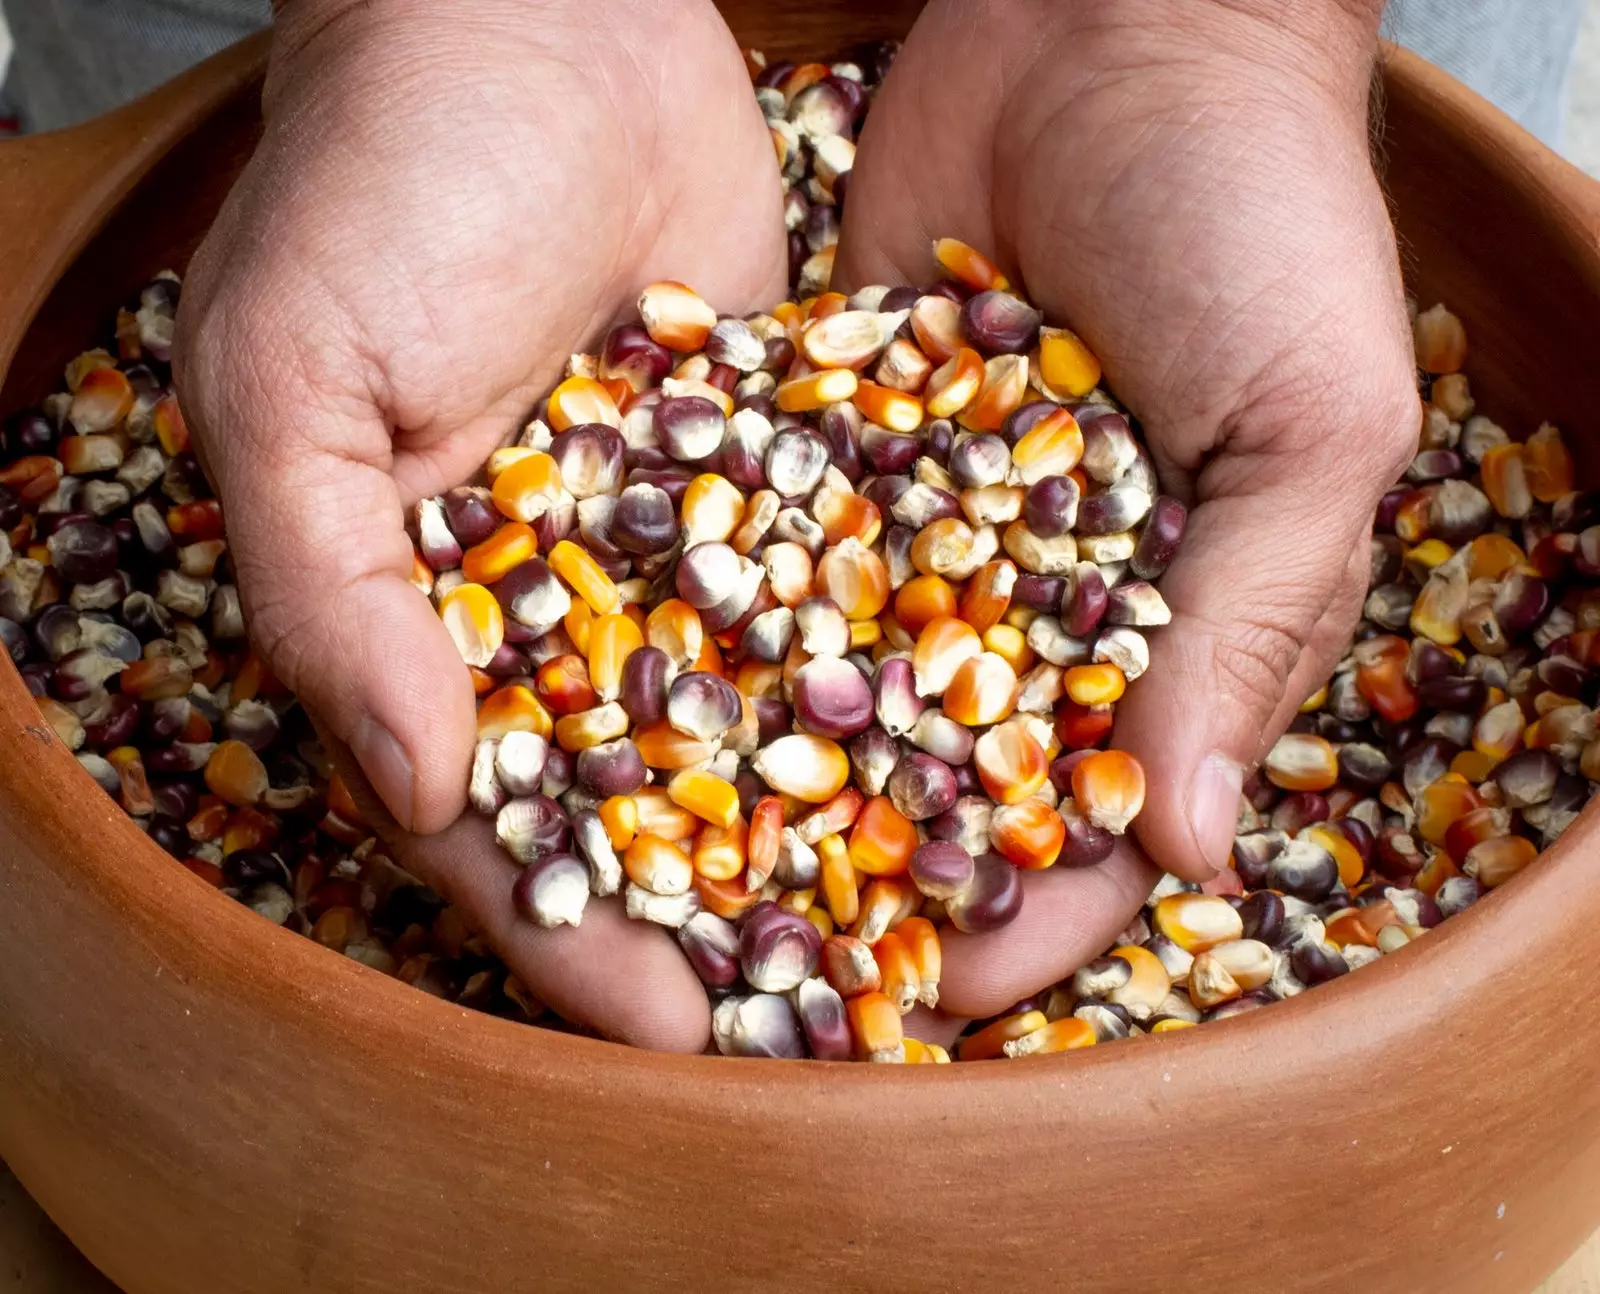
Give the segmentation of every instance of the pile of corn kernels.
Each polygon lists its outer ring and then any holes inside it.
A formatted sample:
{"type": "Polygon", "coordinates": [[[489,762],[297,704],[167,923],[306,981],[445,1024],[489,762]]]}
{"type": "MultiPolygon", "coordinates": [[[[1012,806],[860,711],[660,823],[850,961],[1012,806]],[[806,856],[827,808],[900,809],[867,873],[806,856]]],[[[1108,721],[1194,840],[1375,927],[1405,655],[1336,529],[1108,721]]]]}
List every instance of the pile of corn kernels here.
{"type": "MultiPolygon", "coordinates": [[[[1161,495],[1127,418],[1097,387],[1099,365],[1075,337],[1042,322],[978,253],[946,239],[934,251],[948,278],[928,291],[868,289],[848,299],[826,291],[855,128],[870,97],[857,65],[769,67],[750,59],[785,174],[797,300],[747,320],[722,319],[681,284],[653,284],[598,356],[582,356],[485,480],[418,505],[416,583],[434,598],[482,696],[470,798],[524,869],[513,897],[530,920],[577,923],[590,896],[623,893],[629,915],[670,926],[716,1002],[716,1043],[728,1054],[941,1062],[944,1050],[902,1035],[903,1013],[938,1001],[939,924],[998,929],[1021,904],[1016,868],[1095,864],[1143,801],[1138,764],[1105,746],[1117,697],[1149,661],[1143,631],[1166,618],[1153,584],[1182,535],[1183,506],[1161,495]]],[[[1400,947],[1525,867],[1577,814],[1600,771],[1590,659],[1600,618],[1600,520],[1553,428],[1518,443],[1472,408],[1461,324],[1438,306],[1414,321],[1427,410],[1417,458],[1374,521],[1372,590],[1350,653],[1246,786],[1232,871],[1201,890],[1166,878],[1110,954],[964,1037],[956,1058],[1028,1055],[1185,1027],[1295,994],[1400,947]]],[[[220,515],[189,449],[166,365],[179,283],[162,275],[118,316],[114,345],[69,364],[65,391],[8,422],[0,452],[0,638],[56,732],[92,776],[183,866],[275,921],[442,998],[560,1027],[444,904],[388,860],[327,764],[300,710],[247,646],[220,515]]]]}

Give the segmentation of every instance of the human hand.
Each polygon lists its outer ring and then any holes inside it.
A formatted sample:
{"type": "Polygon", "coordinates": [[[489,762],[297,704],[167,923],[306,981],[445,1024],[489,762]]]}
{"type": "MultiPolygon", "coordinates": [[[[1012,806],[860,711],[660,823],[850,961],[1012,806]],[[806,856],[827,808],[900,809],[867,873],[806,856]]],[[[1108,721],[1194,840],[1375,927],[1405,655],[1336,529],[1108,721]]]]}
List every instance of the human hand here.
{"type": "Polygon", "coordinates": [[[266,135],[192,265],[180,312],[176,365],[186,413],[226,511],[231,554],[256,645],[380,795],[363,806],[388,829],[398,859],[461,908],[537,995],[565,1014],[640,1045],[698,1051],[710,1032],[705,995],[667,932],[604,910],[576,931],[547,932],[513,919],[512,868],[483,821],[459,821],[473,740],[475,699],[460,657],[429,603],[408,582],[413,553],[403,523],[411,505],[468,479],[553,382],[577,339],[594,339],[655,278],[687,278],[724,309],[754,308],[782,297],[785,283],[780,194],[770,144],[738,49],[711,4],[684,0],[667,20],[643,0],[560,0],[534,8],[504,0],[437,6],[417,0],[301,0],[284,5],[265,94],[266,135]]]}
{"type": "MultiPolygon", "coordinates": [[[[1118,704],[1114,742],[1142,760],[1151,792],[1134,830],[1151,860],[1175,874],[1199,881],[1227,862],[1242,777],[1336,663],[1366,590],[1366,532],[1376,500],[1410,459],[1420,417],[1393,232],[1368,153],[1368,95],[1380,5],[1376,0],[1327,0],[1287,7],[1246,0],[1092,0],[1068,6],[1041,0],[934,0],[919,20],[878,97],[859,145],[835,272],[835,286],[919,281],[932,237],[951,235],[993,254],[1051,319],[1075,328],[1102,360],[1107,383],[1142,421],[1164,488],[1192,505],[1183,546],[1160,586],[1174,619],[1153,635],[1151,668],[1118,704]]],[[[947,938],[941,1001],[953,1013],[988,1015],[1068,973],[1105,946],[1136,911],[1157,873],[1130,846],[1094,870],[1028,873],[1022,918],[1002,933],[947,938]]]]}

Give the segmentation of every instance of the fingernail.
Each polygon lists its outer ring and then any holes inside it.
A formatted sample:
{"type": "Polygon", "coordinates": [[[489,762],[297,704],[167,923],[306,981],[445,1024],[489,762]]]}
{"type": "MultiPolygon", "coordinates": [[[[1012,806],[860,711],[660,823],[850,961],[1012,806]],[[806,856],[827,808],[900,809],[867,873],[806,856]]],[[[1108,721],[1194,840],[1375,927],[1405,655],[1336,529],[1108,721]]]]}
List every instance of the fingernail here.
{"type": "Polygon", "coordinates": [[[351,741],[351,748],[373,788],[384,802],[400,827],[408,832],[412,827],[413,766],[403,746],[383,725],[370,717],[364,717],[357,726],[351,741]]]}
{"type": "Polygon", "coordinates": [[[1219,752],[1213,752],[1204,762],[1196,777],[1187,807],[1191,832],[1204,862],[1215,870],[1223,865],[1237,823],[1239,798],[1243,779],[1243,770],[1240,764],[1219,752]]]}

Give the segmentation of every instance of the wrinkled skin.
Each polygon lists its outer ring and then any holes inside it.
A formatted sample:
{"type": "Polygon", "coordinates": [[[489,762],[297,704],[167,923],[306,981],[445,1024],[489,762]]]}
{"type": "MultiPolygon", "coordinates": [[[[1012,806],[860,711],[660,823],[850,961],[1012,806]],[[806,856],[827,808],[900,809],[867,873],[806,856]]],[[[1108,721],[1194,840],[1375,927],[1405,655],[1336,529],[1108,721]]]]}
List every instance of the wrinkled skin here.
{"type": "MultiPolygon", "coordinates": [[[[179,322],[178,378],[205,462],[221,492],[251,630],[278,675],[304,698],[397,859],[456,903],[540,998],[615,1038],[664,1049],[700,1050],[710,1034],[704,994],[665,931],[624,920],[615,904],[591,904],[581,929],[544,932],[515,917],[508,898],[515,871],[481,820],[461,818],[474,701],[448,636],[412,587],[404,515],[414,501],[467,479],[552,382],[575,341],[592,342],[652,278],[682,278],[723,310],[753,309],[781,298],[784,261],[772,151],[733,42],[709,4],[682,3],[664,26],[640,0],[545,6],[536,24],[514,0],[484,0],[439,14],[413,0],[309,0],[287,6],[268,84],[266,139],[191,269],[179,322]]],[[[1160,865],[1200,878],[1225,861],[1239,777],[1330,666],[1360,601],[1364,528],[1377,495],[1406,459],[1418,417],[1392,235],[1366,156],[1365,97],[1375,15],[1331,0],[1292,32],[1232,4],[1156,0],[1066,7],[1035,0],[938,0],[920,20],[871,115],[853,178],[835,284],[926,281],[930,238],[948,233],[990,250],[1051,316],[1073,323],[1105,361],[1108,382],[1143,420],[1164,479],[1195,505],[1185,548],[1163,583],[1175,623],[1155,637],[1151,671],[1118,707],[1117,739],[1145,762],[1151,784],[1138,841],[1160,865]]],[[[1140,905],[1155,871],[1128,843],[1096,870],[1029,873],[1023,917],[997,935],[947,937],[942,994],[952,1013],[986,1015],[1066,974],[1107,945],[1140,905]]],[[[918,1009],[907,1026],[919,1036],[947,1040],[959,1026],[918,1009]]]]}
{"type": "MultiPolygon", "coordinates": [[[[1192,507],[1184,544],[1160,585],[1174,620],[1152,634],[1151,668],[1118,704],[1114,741],[1142,760],[1150,789],[1134,832],[1149,859],[1180,876],[1202,881],[1227,862],[1241,780],[1336,663],[1365,594],[1370,511],[1413,453],[1420,414],[1393,232],[1368,156],[1367,103],[1378,7],[1358,0],[1290,7],[1156,0],[1097,5],[937,0],[921,16],[871,113],[857,154],[836,270],[835,285],[925,280],[930,239],[948,234],[993,252],[1049,317],[1074,325],[1103,361],[1107,383],[1141,419],[1164,485],[1192,507]]],[[[1095,871],[1030,873],[1022,919],[1001,933],[947,940],[944,1002],[953,1012],[987,1015],[1058,979],[1104,947],[1135,913],[1157,873],[1128,847],[1095,871]]]]}

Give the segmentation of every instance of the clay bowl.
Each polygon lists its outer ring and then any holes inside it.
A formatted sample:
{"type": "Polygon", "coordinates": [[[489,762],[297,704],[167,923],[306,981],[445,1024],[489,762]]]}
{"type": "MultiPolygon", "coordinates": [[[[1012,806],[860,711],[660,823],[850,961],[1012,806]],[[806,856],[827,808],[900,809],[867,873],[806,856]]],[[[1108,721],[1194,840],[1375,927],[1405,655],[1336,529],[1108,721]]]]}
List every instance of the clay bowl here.
{"type": "MultiPolygon", "coordinates": [[[[1451,1291],[1528,1290],[1600,1222],[1600,1043],[1580,1012],[1600,924],[1599,816],[1591,809],[1540,864],[1441,931],[1370,969],[1270,1010],[1174,1037],[1024,1063],[890,1070],[658,1056],[509,1024],[425,996],[265,923],[177,868],[98,795],[43,726],[13,672],[0,670],[0,1154],[91,1261],[131,1292],[579,1289],[940,1288],[1451,1291]]],[[[1593,483],[1600,436],[1600,201],[1595,188],[1483,103],[1414,58],[1397,54],[1390,69],[1388,169],[1412,282],[1423,302],[1447,299],[1470,323],[1473,385],[1481,404],[1522,433],[1547,416],[1570,432],[1593,483]]],[[[0,364],[11,363],[0,411],[36,398],[122,293],[190,250],[252,143],[263,45],[254,41],[223,55],[143,102],[71,133],[0,146],[0,364]]],[[[906,28],[914,3],[867,18],[841,0],[793,19],[737,5],[738,34],[774,53],[808,54],[906,28]]]]}

